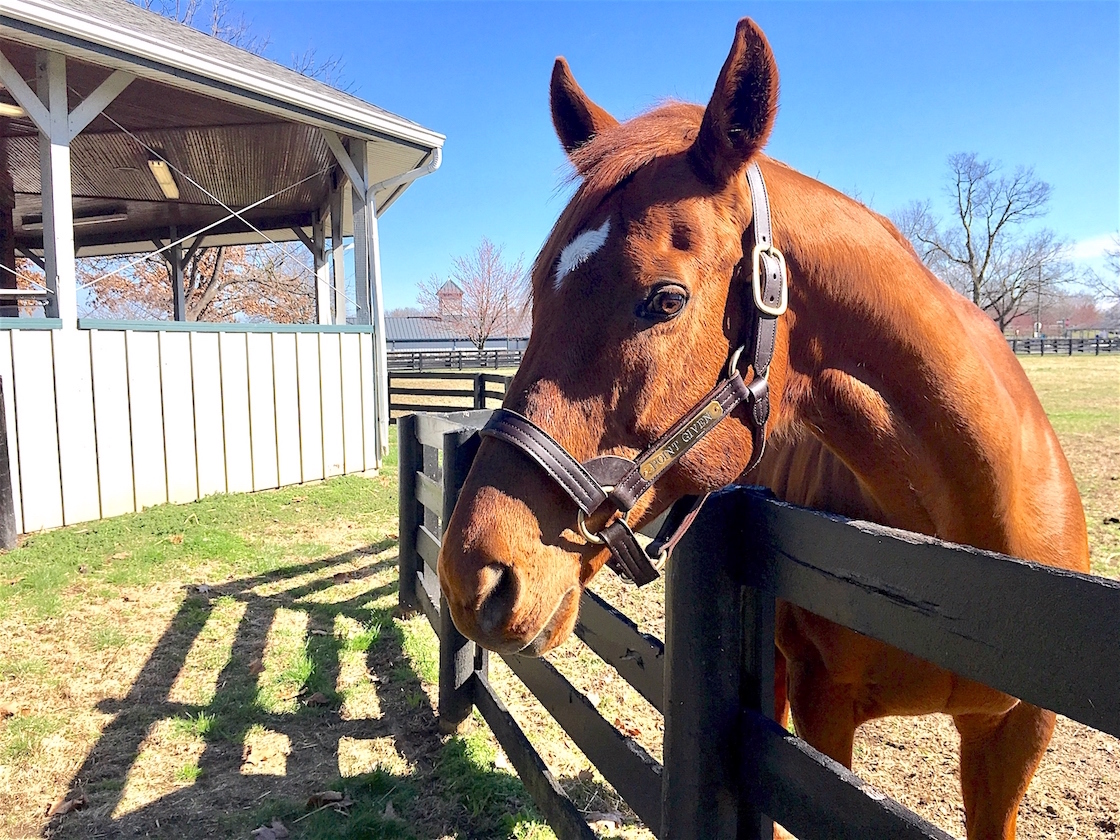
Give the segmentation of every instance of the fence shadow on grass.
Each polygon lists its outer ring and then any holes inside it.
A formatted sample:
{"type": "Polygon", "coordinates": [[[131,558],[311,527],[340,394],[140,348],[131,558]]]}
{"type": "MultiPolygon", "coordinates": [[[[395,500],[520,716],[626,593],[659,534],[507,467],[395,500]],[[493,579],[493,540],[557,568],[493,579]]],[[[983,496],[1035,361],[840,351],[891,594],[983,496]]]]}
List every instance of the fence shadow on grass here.
{"type": "Polygon", "coordinates": [[[371,603],[396,592],[396,556],[376,558],[397,545],[391,539],[357,550],[240,579],[189,594],[162,635],[124,699],[102,700],[97,709],[112,717],[71,782],[68,798],[86,797],[86,808],[51,820],[42,831],[50,838],[106,837],[251,838],[251,830],[277,816],[297,838],[422,837],[447,834],[483,838],[507,836],[518,821],[536,817],[521,782],[478,759],[478,738],[440,738],[429,698],[405,654],[405,635],[386,610],[371,603]],[[309,662],[295,713],[276,713],[261,706],[259,673],[269,634],[280,609],[307,613],[306,651],[309,662]],[[210,702],[193,704],[170,699],[192,649],[218,606],[231,600],[244,604],[227,662],[222,666],[210,702]],[[339,713],[343,698],[335,691],[346,640],[335,635],[335,620],[342,615],[366,627],[381,623],[381,632],[365,652],[364,661],[380,714],[348,720],[339,713]],[[383,738],[396,754],[395,759],[362,775],[339,778],[344,738],[368,744],[383,738]],[[287,754],[279,758],[283,769],[273,774],[242,772],[248,734],[264,732],[287,743],[287,754]],[[154,726],[161,721],[178,721],[202,738],[201,754],[187,751],[181,743],[152,743],[154,726]],[[352,802],[345,815],[328,808],[313,814],[305,806],[312,793],[326,789],[342,790],[352,802]],[[322,599],[341,573],[346,583],[369,581],[374,584],[341,602],[322,599]],[[169,769],[195,758],[192,775],[169,784],[169,769]],[[150,783],[139,769],[146,761],[164,765],[150,783]],[[266,586],[276,594],[262,595],[256,590],[266,586]]]}

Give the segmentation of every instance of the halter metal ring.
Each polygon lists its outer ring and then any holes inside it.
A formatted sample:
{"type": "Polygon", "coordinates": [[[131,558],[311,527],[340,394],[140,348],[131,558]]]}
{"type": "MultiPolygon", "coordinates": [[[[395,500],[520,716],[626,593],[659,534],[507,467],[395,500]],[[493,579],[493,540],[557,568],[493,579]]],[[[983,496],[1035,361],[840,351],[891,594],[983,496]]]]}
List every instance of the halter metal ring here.
{"type": "MultiPolygon", "coordinates": [[[[606,543],[605,539],[598,535],[590,532],[586,525],[586,515],[581,508],[577,513],[577,526],[581,534],[589,544],[598,545],[602,545],[606,543]]],[[[614,488],[614,485],[605,485],[601,488],[608,496],[614,488]]],[[[623,522],[627,521],[629,510],[622,514],[623,522]]]]}

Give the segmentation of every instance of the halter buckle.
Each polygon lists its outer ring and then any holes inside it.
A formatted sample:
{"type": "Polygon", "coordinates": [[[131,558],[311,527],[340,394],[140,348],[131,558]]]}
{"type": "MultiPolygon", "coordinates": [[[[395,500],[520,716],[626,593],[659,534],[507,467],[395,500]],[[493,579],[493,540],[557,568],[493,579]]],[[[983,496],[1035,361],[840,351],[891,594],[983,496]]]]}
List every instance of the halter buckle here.
{"type": "Polygon", "coordinates": [[[755,306],[760,311],[773,317],[778,317],[786,312],[788,305],[788,289],[786,265],[783,253],[771,245],[765,245],[759,242],[752,250],[752,288],[755,306]],[[762,272],[761,268],[762,258],[764,254],[778,261],[780,272],[780,284],[779,300],[777,305],[771,305],[766,303],[763,298],[761,276],[762,272]]]}

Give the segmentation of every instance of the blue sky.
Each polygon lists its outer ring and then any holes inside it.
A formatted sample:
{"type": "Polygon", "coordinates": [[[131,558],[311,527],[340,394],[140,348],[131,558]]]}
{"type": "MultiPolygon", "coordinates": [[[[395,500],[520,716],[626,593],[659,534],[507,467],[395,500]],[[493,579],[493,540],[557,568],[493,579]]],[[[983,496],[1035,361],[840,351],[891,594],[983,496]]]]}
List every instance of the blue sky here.
{"type": "Polygon", "coordinates": [[[442,169],[416,183],[382,219],[382,264],[387,308],[414,305],[416,283],[434,274],[446,277],[453,257],[469,252],[484,235],[530,263],[571,192],[563,183],[566,162],[550,125],[547,85],[554,57],[564,54],[587,93],[619,118],[632,116],[669,97],[705,103],[727,52],[737,18],[749,14],[763,27],[776,54],[782,81],[781,108],[767,153],[888,213],[915,199],[933,199],[935,208],[947,212],[943,191],[946,156],[968,150],[1013,166],[1028,165],[1055,188],[1045,225],[1076,245],[1075,253],[1094,265],[1109,234],[1120,228],[1120,4],[1113,2],[902,2],[600,3],[276,2],[272,0],[237,0],[236,8],[272,39],[266,55],[282,62],[314,45],[321,56],[340,53],[353,94],[447,135],[442,169]]]}

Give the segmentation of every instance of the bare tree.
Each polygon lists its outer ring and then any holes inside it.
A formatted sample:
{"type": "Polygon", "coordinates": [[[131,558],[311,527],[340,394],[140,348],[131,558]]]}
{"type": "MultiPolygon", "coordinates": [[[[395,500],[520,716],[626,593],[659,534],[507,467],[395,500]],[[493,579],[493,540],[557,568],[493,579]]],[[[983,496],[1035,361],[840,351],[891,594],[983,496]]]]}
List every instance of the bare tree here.
{"type": "Polygon", "coordinates": [[[1087,284],[1093,292],[1105,305],[1113,308],[1120,307],[1120,232],[1112,234],[1112,245],[1105,250],[1105,275],[1101,276],[1093,272],[1089,274],[1087,284]]]}
{"type": "MultiPolygon", "coordinates": [[[[252,22],[243,15],[234,13],[231,0],[131,0],[139,6],[197,29],[223,41],[257,55],[262,55],[270,43],[270,35],[253,31],[252,22]]],[[[288,67],[302,74],[343,90],[348,90],[351,84],[343,79],[344,61],[340,55],[334,53],[320,60],[314,47],[310,47],[300,54],[292,54],[288,67]]]]}
{"type": "Polygon", "coordinates": [[[453,312],[444,312],[445,330],[465,336],[480,350],[484,349],[487,340],[497,329],[507,331],[520,323],[528,301],[528,279],[521,256],[511,263],[504,261],[502,248],[484,237],[470,254],[455,259],[448,278],[441,278],[435,275],[419,285],[418,302],[426,312],[439,313],[440,294],[450,280],[463,293],[453,312]]]}
{"type": "Polygon", "coordinates": [[[927,266],[939,277],[989,313],[1002,329],[1017,315],[1038,307],[1044,298],[1073,277],[1073,269],[1067,257],[1068,245],[1048,230],[1026,231],[1023,224],[1044,215],[1053,188],[1036,177],[1032,168],[1017,167],[1010,175],[1003,175],[997,163],[967,152],[949,156],[946,190],[953,208],[950,220],[943,224],[934,213],[930,202],[914,202],[891,216],[897,227],[909,239],[927,266]]]}

